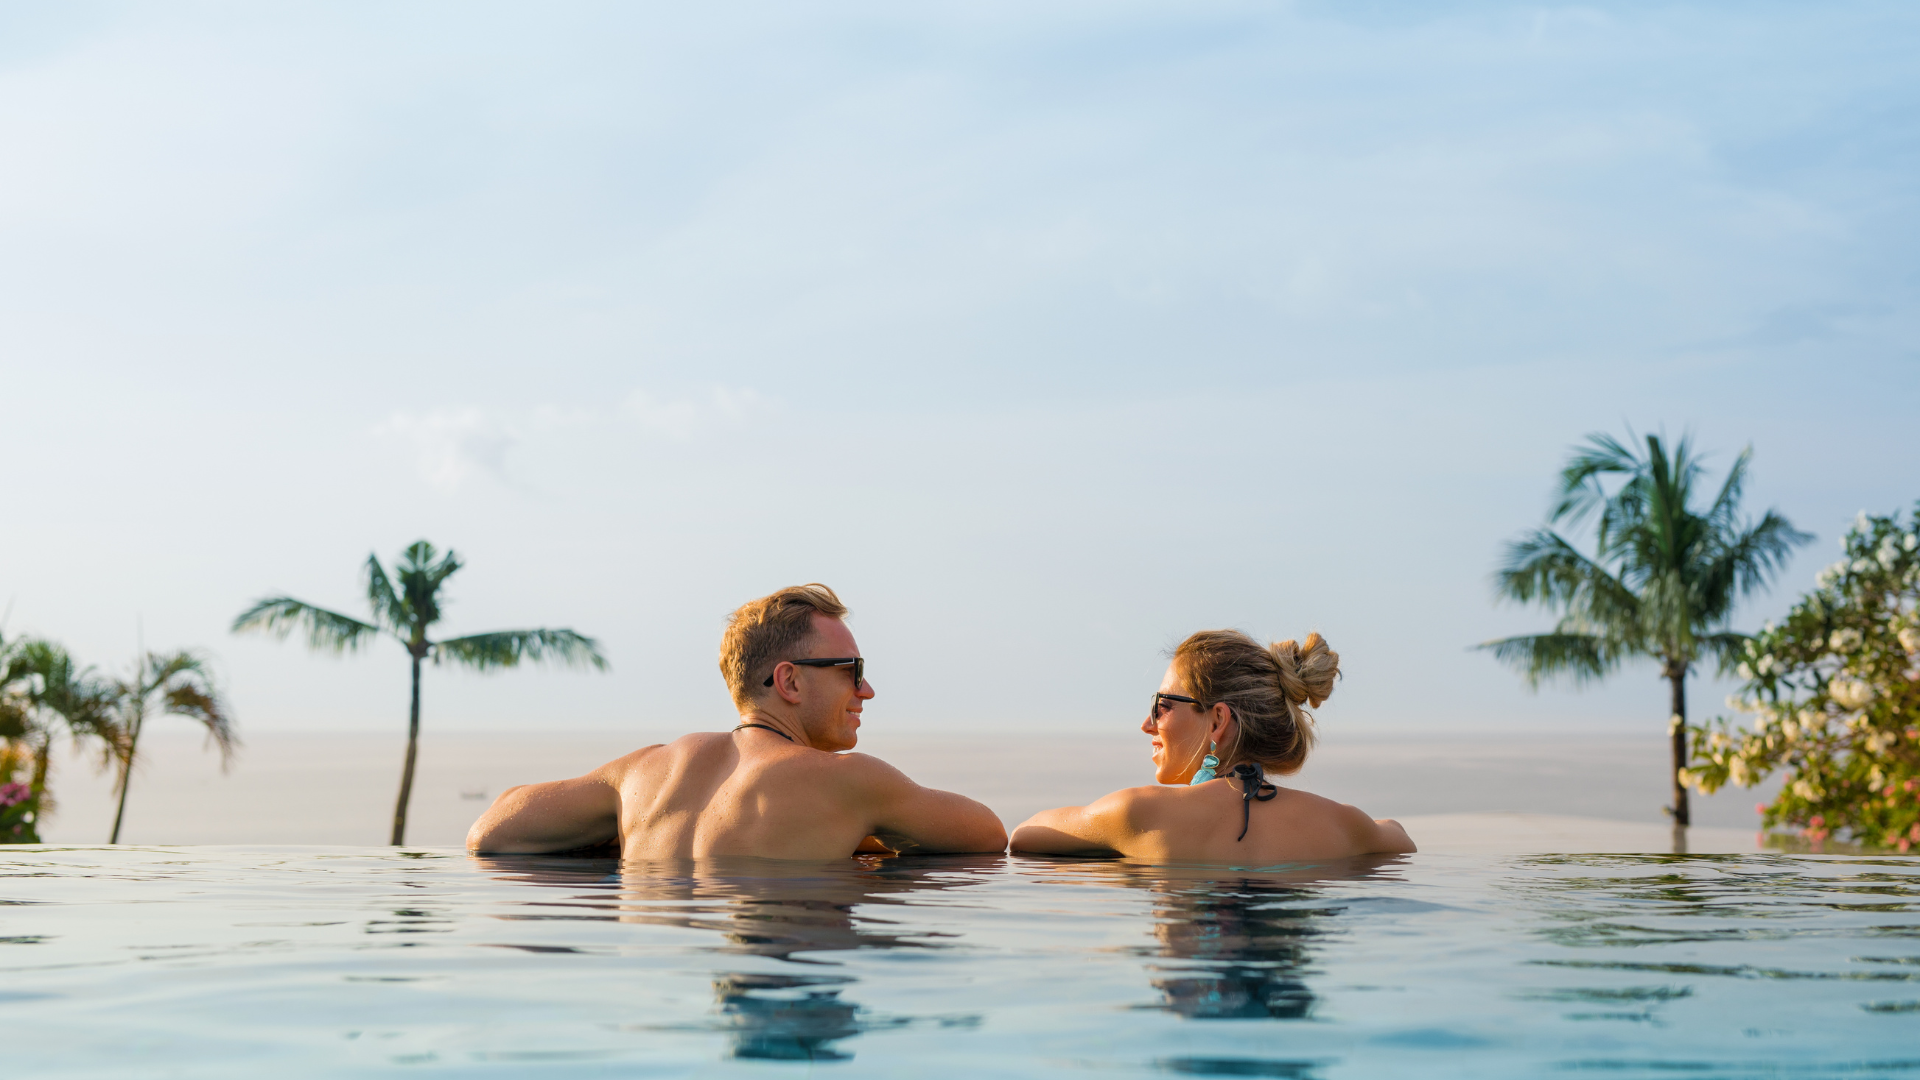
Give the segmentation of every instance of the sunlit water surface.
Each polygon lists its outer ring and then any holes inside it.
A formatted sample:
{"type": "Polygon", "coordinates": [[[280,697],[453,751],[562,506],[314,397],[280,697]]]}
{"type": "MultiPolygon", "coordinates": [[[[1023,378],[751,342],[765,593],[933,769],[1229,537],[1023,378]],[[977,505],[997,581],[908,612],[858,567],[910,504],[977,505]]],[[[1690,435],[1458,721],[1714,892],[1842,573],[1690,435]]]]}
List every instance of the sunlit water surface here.
{"type": "Polygon", "coordinates": [[[17,848],[0,851],[0,1071],[9,1076],[333,1076],[402,1073],[507,1076],[978,1076],[1163,1074],[1297,1077],[1862,1075],[1920,1074],[1920,858],[1767,856],[1410,857],[1377,864],[1261,872],[979,857],[856,860],[829,869],[752,862],[645,867],[559,858],[475,858],[442,850],[17,848]]]}

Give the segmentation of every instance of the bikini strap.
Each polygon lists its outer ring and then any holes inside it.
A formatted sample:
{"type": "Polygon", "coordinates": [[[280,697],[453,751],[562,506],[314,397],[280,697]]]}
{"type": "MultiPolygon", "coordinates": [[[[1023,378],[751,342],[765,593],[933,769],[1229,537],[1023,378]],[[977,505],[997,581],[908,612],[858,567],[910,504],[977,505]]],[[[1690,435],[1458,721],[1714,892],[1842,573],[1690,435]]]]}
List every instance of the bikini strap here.
{"type": "Polygon", "coordinates": [[[758,723],[746,722],[735,727],[732,731],[736,732],[743,729],[752,728],[769,731],[791,742],[796,742],[792,737],[774,727],[758,723]]]}
{"type": "Polygon", "coordinates": [[[1231,771],[1232,775],[1241,781],[1243,792],[1243,828],[1235,842],[1243,840],[1250,824],[1250,809],[1252,801],[1269,801],[1277,797],[1277,786],[1264,780],[1263,770],[1258,763],[1242,762],[1234,766],[1231,771]]]}

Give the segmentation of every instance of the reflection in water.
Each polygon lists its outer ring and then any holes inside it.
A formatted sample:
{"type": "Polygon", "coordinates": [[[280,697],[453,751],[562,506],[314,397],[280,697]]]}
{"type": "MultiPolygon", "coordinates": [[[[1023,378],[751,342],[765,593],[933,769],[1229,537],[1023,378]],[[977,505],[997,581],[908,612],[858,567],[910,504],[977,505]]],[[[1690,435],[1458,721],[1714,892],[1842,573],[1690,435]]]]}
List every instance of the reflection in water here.
{"type": "Polygon", "coordinates": [[[1164,955],[1184,962],[1158,965],[1151,984],[1163,994],[1166,1008],[1191,1019],[1306,1018],[1315,999],[1304,981],[1311,939],[1328,931],[1319,924],[1334,910],[1311,907],[1311,891],[1273,882],[1243,879],[1204,883],[1163,883],[1156,888],[1155,931],[1164,955]]]}
{"type": "MultiPolygon", "coordinates": [[[[725,944],[708,950],[819,968],[837,963],[823,954],[865,949],[939,949],[949,944],[940,933],[904,930],[883,915],[885,908],[909,903],[913,894],[967,887],[1003,864],[997,855],[854,859],[842,864],[788,864],[771,860],[735,859],[643,864],[533,856],[493,856],[478,861],[505,881],[578,891],[562,899],[528,901],[524,906],[541,911],[501,916],[509,920],[568,918],[672,926],[716,932],[725,944]]],[[[880,1015],[847,996],[855,978],[815,971],[800,973],[722,970],[712,973],[716,1019],[703,1027],[726,1032],[731,1056],[745,1059],[831,1061],[851,1059],[852,1054],[834,1044],[872,1030],[927,1022],[947,1026],[977,1024],[977,1015],[905,1018],[880,1015]]]]}
{"type": "Polygon", "coordinates": [[[732,973],[715,976],[714,987],[721,1011],[729,1019],[732,1057],[773,1060],[847,1060],[852,1055],[833,1048],[830,1043],[861,1033],[860,1006],[840,998],[841,986],[854,980],[839,977],[771,975],[732,973]]]}
{"type": "MultiPolygon", "coordinates": [[[[1342,910],[1323,901],[1320,885],[1381,876],[1384,868],[1405,865],[1402,857],[1349,860],[1286,871],[1248,872],[1202,867],[1147,866],[1123,862],[1056,864],[1058,873],[1152,892],[1156,955],[1167,961],[1149,964],[1149,983],[1162,995],[1159,1007],[1190,1019],[1306,1019],[1316,1000],[1306,981],[1315,941],[1336,931],[1329,921],[1342,910]]],[[[1213,1071],[1229,1067],[1211,1059],[1177,1059],[1182,1065],[1172,1071],[1213,1071]]],[[[1233,1069],[1286,1066],[1292,1076],[1311,1063],[1229,1062],[1233,1069]]],[[[1257,1071],[1248,1075],[1282,1075],[1257,1071]]]]}

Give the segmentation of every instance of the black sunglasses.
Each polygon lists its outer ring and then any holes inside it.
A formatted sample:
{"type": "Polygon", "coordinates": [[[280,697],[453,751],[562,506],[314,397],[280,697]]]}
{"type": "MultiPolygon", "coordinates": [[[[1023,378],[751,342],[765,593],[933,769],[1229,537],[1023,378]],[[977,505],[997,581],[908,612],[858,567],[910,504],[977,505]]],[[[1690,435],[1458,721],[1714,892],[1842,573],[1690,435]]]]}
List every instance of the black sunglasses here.
{"type": "MultiPolygon", "coordinates": [[[[804,659],[785,661],[799,666],[822,667],[838,667],[851,666],[856,689],[864,682],[864,657],[847,657],[845,658],[826,658],[804,659]]],[[[774,677],[771,673],[762,685],[768,687],[774,686],[774,677]]]]}
{"type": "Polygon", "coordinates": [[[1202,703],[1196,698],[1188,696],[1159,692],[1153,694],[1149,718],[1156,721],[1171,708],[1163,702],[1172,701],[1193,704],[1198,706],[1202,703]]]}

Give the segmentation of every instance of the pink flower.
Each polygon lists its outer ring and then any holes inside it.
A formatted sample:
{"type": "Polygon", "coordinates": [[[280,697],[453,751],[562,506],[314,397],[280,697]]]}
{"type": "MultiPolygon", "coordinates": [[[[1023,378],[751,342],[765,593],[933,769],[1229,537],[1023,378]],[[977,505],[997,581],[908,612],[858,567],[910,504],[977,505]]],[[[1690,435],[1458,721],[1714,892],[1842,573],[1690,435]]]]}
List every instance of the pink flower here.
{"type": "Polygon", "coordinates": [[[1920,842],[1920,823],[1915,823],[1909,831],[1909,838],[1916,842],[1920,842]]]}
{"type": "Polygon", "coordinates": [[[9,807],[25,802],[30,797],[31,791],[27,785],[15,782],[0,784],[0,808],[9,807]]]}
{"type": "Polygon", "coordinates": [[[1899,851],[1904,852],[1910,850],[1913,842],[1905,838],[1900,838],[1897,842],[1897,847],[1899,851]]]}
{"type": "Polygon", "coordinates": [[[1755,809],[1756,814],[1764,815],[1767,811],[1767,804],[1763,803],[1756,803],[1755,809]]]}
{"type": "Polygon", "coordinates": [[[1905,791],[1912,792],[1916,790],[1916,781],[1912,779],[1908,779],[1902,786],[1905,791]]]}
{"type": "Polygon", "coordinates": [[[1823,815],[1816,814],[1811,817],[1809,824],[1812,830],[1818,830],[1823,829],[1825,822],[1823,815]]]}
{"type": "Polygon", "coordinates": [[[1895,785],[1890,784],[1883,790],[1883,795],[1891,798],[1897,790],[1895,785]]]}

